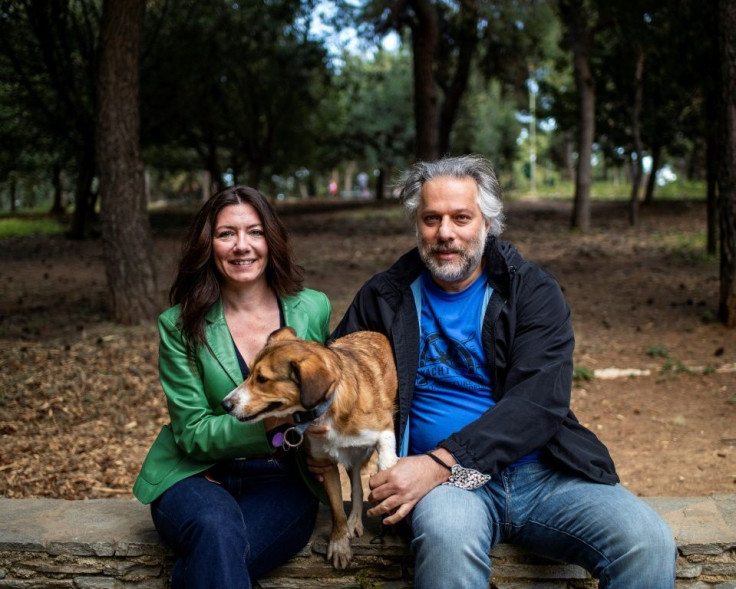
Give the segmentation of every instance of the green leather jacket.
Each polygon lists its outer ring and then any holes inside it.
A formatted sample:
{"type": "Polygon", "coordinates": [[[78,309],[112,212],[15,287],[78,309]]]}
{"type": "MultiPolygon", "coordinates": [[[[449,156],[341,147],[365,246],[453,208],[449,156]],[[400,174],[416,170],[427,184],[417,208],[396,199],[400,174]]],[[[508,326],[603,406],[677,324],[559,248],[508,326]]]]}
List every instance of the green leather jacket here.
{"type": "MultiPolygon", "coordinates": [[[[231,336],[225,321],[221,299],[206,314],[206,336],[213,353],[201,345],[196,351],[193,365],[187,357],[185,340],[178,323],[180,312],[179,306],[172,307],[160,315],[158,322],[160,336],[159,355],[159,378],[167,400],[170,422],[162,428],[147,455],[133,488],[133,494],[144,504],[150,503],[179,480],[205,471],[220,461],[236,458],[273,453],[274,449],[267,440],[262,422],[250,424],[242,423],[225,413],[220,404],[223,398],[243,381],[231,336]]],[[[326,294],[305,288],[294,296],[285,297],[280,300],[286,325],[291,326],[300,338],[324,342],[328,336],[331,306],[326,294]]],[[[307,471],[304,461],[299,459],[300,470],[309,487],[319,496],[323,495],[318,484],[307,471]]]]}

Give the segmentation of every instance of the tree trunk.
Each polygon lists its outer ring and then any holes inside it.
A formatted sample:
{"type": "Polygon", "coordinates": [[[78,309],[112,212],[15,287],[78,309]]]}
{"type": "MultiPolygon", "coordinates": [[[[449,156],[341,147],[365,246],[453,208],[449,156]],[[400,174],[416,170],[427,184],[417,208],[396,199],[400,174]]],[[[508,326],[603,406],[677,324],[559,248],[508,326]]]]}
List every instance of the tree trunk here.
{"type": "Polygon", "coordinates": [[[718,247],[718,232],[719,234],[718,211],[719,206],[718,199],[718,177],[720,162],[717,133],[712,125],[708,125],[708,129],[706,137],[706,156],[705,160],[706,172],[706,195],[707,215],[706,224],[707,228],[706,239],[706,250],[709,255],[716,255],[718,247]]]}
{"type": "Polygon", "coordinates": [[[254,188],[258,189],[261,179],[263,168],[261,164],[256,162],[252,163],[249,169],[248,180],[248,185],[254,188]]]}
{"type": "Polygon", "coordinates": [[[10,173],[9,196],[10,201],[9,204],[9,211],[11,214],[16,212],[17,185],[17,180],[14,174],[10,173]]]}
{"type": "Polygon", "coordinates": [[[357,168],[357,162],[353,160],[347,162],[346,167],[344,174],[344,180],[343,189],[346,195],[350,195],[353,190],[353,179],[355,172],[357,168]]]}
{"type": "Polygon", "coordinates": [[[644,204],[647,205],[651,205],[654,200],[654,193],[656,186],[657,175],[661,164],[661,159],[662,147],[657,141],[651,148],[651,154],[652,160],[651,169],[648,177],[645,191],[644,204]]]}
{"type": "Polygon", "coordinates": [[[592,39],[592,34],[585,19],[585,11],[581,0],[560,0],[559,5],[563,21],[567,28],[570,45],[572,49],[575,83],[578,96],[578,118],[579,126],[578,149],[578,159],[576,173],[574,202],[571,223],[572,228],[585,232],[590,229],[591,213],[590,197],[592,180],[592,153],[595,130],[595,91],[593,78],[589,62],[589,50],[592,39]]]}
{"type": "Polygon", "coordinates": [[[629,221],[631,226],[636,226],[638,219],[639,195],[643,174],[643,170],[642,155],[643,151],[641,135],[641,114],[643,102],[643,90],[642,81],[645,59],[644,54],[638,47],[636,51],[634,82],[635,89],[633,99],[632,120],[632,137],[634,145],[634,150],[635,158],[632,164],[633,168],[632,187],[630,198],[629,215],[629,221]]]}
{"type": "Polygon", "coordinates": [[[50,215],[58,215],[64,213],[64,207],[62,202],[63,194],[61,179],[61,166],[58,162],[54,162],[52,169],[53,202],[50,211],[50,215]]]}
{"type": "MultiPolygon", "coordinates": [[[[703,84],[704,100],[704,119],[705,163],[706,186],[707,220],[706,251],[712,255],[716,255],[718,244],[719,223],[718,218],[718,180],[719,168],[722,157],[720,153],[721,146],[720,129],[720,120],[721,99],[719,92],[721,71],[716,71],[716,83],[703,84]]],[[[717,45],[713,54],[713,61],[719,60],[717,45]]],[[[714,11],[713,27],[717,26],[714,11]]]]}
{"type": "Polygon", "coordinates": [[[413,65],[414,75],[414,99],[416,134],[416,156],[419,161],[432,161],[439,157],[438,103],[437,88],[434,75],[434,64],[437,48],[439,31],[438,16],[435,8],[430,0],[410,0],[417,16],[417,21],[412,28],[413,65]]]}
{"type": "Polygon", "coordinates": [[[720,288],[719,317],[727,327],[736,328],[736,38],[733,33],[736,29],[736,0],[718,0],[718,34],[721,65],[721,100],[720,123],[721,135],[719,179],[719,211],[721,235],[720,260],[720,288]]]}
{"type": "Polygon", "coordinates": [[[564,156],[565,164],[564,171],[566,174],[566,179],[572,182],[575,178],[576,174],[576,167],[574,157],[574,139],[571,132],[565,131],[564,134],[564,156]]]}
{"type": "Polygon", "coordinates": [[[71,220],[71,224],[67,236],[72,239],[86,239],[90,229],[90,221],[94,214],[92,203],[92,183],[95,172],[95,165],[94,144],[84,146],[81,154],[77,162],[77,172],[74,197],[74,208],[71,220]]]}
{"type": "Polygon", "coordinates": [[[382,166],[378,168],[378,173],[376,183],[376,199],[380,201],[385,200],[385,170],[382,166]]]}
{"type": "Polygon", "coordinates": [[[102,201],[102,228],[106,272],[111,295],[113,321],[124,324],[137,324],[153,321],[161,309],[154,266],[151,254],[153,250],[145,196],[145,174],[139,151],[138,65],[140,40],[145,4],[145,0],[104,0],[100,34],[100,59],[97,143],[97,156],[100,173],[100,189],[102,201]]]}
{"type": "Polygon", "coordinates": [[[217,153],[217,148],[213,146],[210,146],[206,162],[208,171],[209,171],[210,185],[209,190],[212,195],[220,191],[224,186],[222,174],[217,153]]]}
{"type": "Polygon", "coordinates": [[[201,175],[202,175],[201,186],[201,202],[206,202],[212,196],[211,187],[211,173],[207,170],[202,170],[201,175]]]}
{"type": "Polygon", "coordinates": [[[438,155],[445,155],[450,153],[450,136],[463,98],[466,92],[471,71],[471,66],[478,42],[478,36],[476,32],[478,27],[478,7],[476,2],[461,2],[459,7],[463,33],[457,40],[459,47],[457,63],[451,82],[445,90],[444,98],[439,115],[438,146],[438,155]]]}

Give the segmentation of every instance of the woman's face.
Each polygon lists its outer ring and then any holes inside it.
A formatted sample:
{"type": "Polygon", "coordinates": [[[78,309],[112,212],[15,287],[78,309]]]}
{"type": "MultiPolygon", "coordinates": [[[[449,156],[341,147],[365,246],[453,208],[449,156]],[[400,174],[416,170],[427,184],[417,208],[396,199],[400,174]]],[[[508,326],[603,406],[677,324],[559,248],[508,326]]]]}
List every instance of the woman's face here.
{"type": "Polygon", "coordinates": [[[240,285],[250,284],[260,280],[265,280],[265,273],[268,261],[268,248],[261,220],[255,208],[251,204],[241,203],[227,206],[220,211],[216,219],[213,236],[213,259],[225,285],[236,287],[240,285]]]}

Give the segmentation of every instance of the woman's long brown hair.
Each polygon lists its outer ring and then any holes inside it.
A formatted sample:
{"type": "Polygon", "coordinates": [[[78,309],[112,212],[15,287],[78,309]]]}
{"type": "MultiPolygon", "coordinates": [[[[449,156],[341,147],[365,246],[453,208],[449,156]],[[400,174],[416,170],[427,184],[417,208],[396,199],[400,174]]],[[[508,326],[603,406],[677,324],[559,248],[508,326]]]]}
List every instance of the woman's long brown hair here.
{"type": "Polygon", "coordinates": [[[266,276],[267,283],[279,297],[296,293],[302,290],[303,269],[294,263],[287,230],[264,195],[255,189],[247,186],[235,186],[221,191],[211,197],[200,209],[193,220],[183,244],[177,273],[169,294],[171,305],[181,304],[180,324],[187,341],[187,351],[190,355],[198,345],[207,345],[205,330],[205,315],[221,295],[220,277],[213,260],[213,235],[218,214],[227,206],[245,203],[254,207],[260,217],[268,249],[266,276]]]}

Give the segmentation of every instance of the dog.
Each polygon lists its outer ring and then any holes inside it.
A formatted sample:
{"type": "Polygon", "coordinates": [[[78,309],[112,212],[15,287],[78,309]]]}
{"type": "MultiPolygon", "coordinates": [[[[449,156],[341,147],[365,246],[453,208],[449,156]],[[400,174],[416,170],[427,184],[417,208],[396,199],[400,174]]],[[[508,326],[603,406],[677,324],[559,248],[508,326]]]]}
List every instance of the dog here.
{"type": "Polygon", "coordinates": [[[248,378],[222,400],[222,405],[226,412],[244,422],[254,422],[269,417],[292,417],[297,425],[284,433],[284,447],[298,446],[304,437],[307,450],[313,457],[343,464],[349,475],[351,486],[351,510],[348,518],[343,505],[340,477],[337,468],[330,469],[324,476],[324,484],[332,514],[332,529],[326,557],[336,569],[345,569],[353,558],[349,539],[363,534],[362,512],[363,496],[361,470],[376,450],[379,470],[387,469],[397,463],[396,444],[393,418],[396,410],[397,374],[390,343],[384,335],[369,331],[358,331],[330,342],[327,346],[298,338],[292,328],[285,327],[271,333],[265,346],[255,358],[248,378]],[[308,428],[312,424],[329,426],[327,434],[319,436],[310,435],[308,428]]]}

